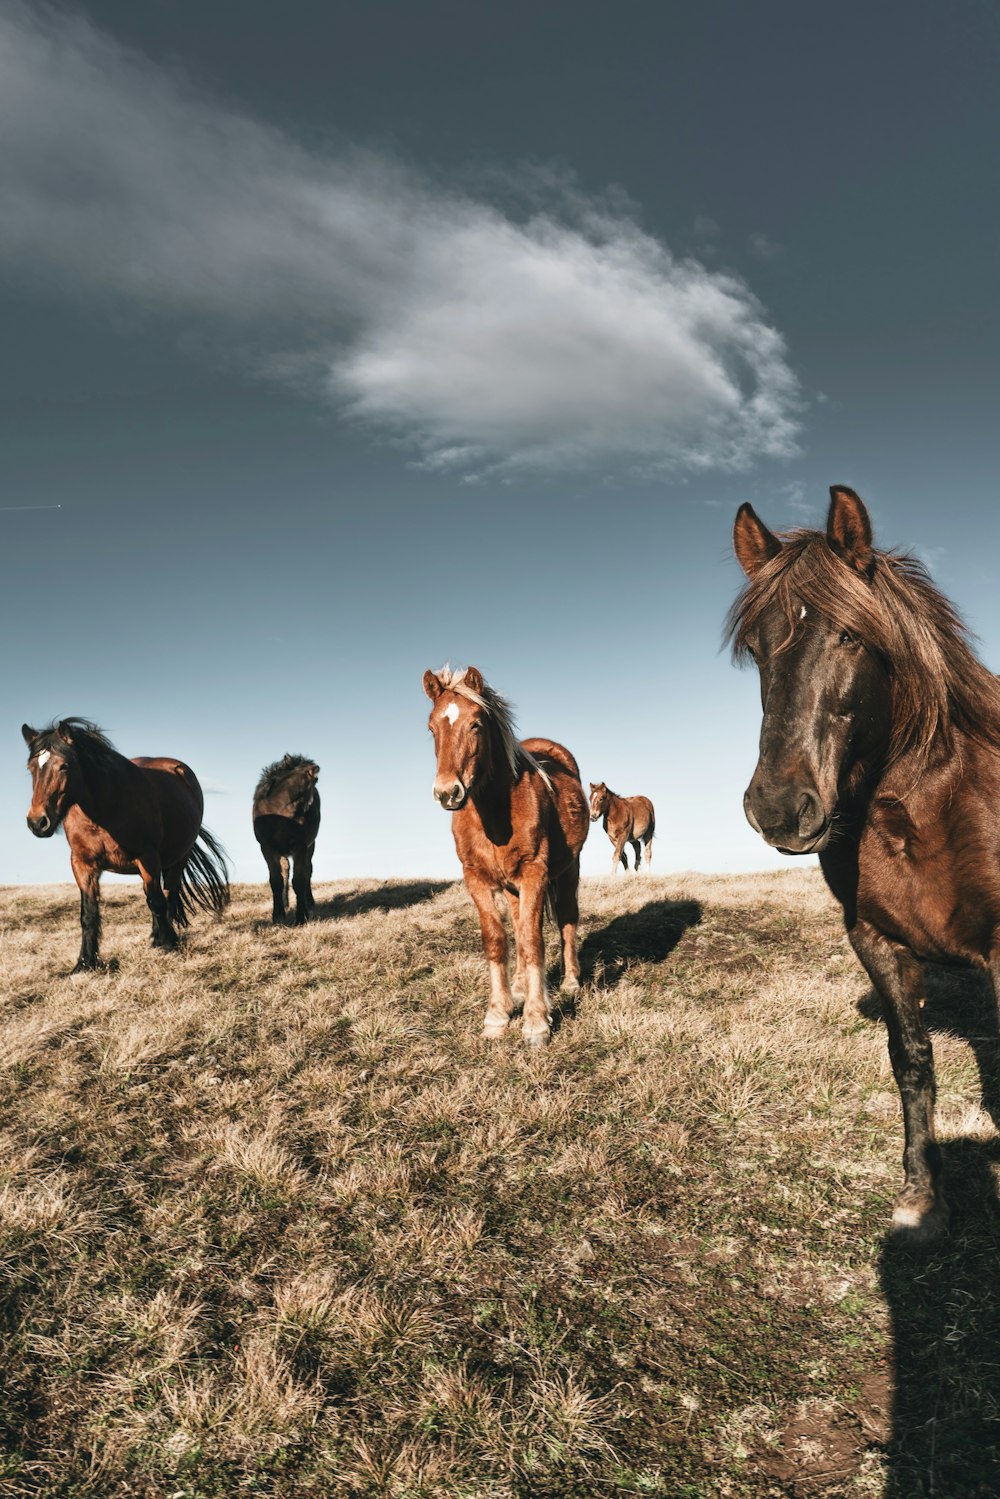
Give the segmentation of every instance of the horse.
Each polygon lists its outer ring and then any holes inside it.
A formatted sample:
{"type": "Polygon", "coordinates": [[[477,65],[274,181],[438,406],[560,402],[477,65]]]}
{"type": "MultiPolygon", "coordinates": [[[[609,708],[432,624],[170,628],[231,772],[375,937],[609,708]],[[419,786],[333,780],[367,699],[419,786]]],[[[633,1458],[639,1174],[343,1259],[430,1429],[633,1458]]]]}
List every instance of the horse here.
{"type": "Polygon", "coordinates": [[[769,844],[788,854],[817,853],[824,877],[841,907],[850,942],[880,997],[904,1119],[904,1183],[893,1210],[893,1231],[910,1241],[930,1241],[947,1227],[948,1209],[940,1184],[941,1158],[934,1131],[935,1078],[931,1043],[922,1019],[925,961],[958,962],[985,970],[1000,997],[1000,683],[975,655],[960,617],[915,557],[875,549],[867,507],[852,489],[832,486],[826,531],[802,530],[774,536],[747,503],[740,507],[733,532],[736,555],[749,581],[729,614],[728,629],[737,658],[753,658],[759,670],[763,711],[759,759],[743,801],[748,821],[769,844]]]}
{"type": "Polygon", "coordinates": [[[99,955],[101,925],[99,881],[103,872],[140,876],[152,918],[152,946],[172,950],[178,946],[177,928],[185,926],[198,907],[221,915],[230,898],[225,853],[201,822],[204,796],[195,774],[184,762],[168,757],[126,759],[92,721],[68,717],[39,730],[24,724],[21,732],[29,751],[28,767],[32,777],[32,800],[26,823],[38,838],[50,838],[63,825],[69,845],[72,871],[80,892],[81,950],[73,973],[103,968],[99,955]]]}
{"type": "Polygon", "coordinates": [[[292,883],[296,899],[295,925],[302,925],[312,917],[315,907],[311,885],[312,859],[320,823],[320,798],[316,784],[320,766],[302,756],[286,754],[282,759],[264,767],[254,793],[252,814],[254,833],[267,864],[273,900],[272,923],[281,924],[289,907],[289,859],[293,866],[292,883]]]}
{"type": "Polygon", "coordinates": [[[544,1046],[551,1037],[551,1012],[544,974],[543,908],[548,905],[561,932],[563,991],[574,994],[580,987],[577,949],[579,858],[588,830],[587,806],[576,760],[564,746],[542,737],[518,742],[510,704],[485,682],[477,667],[424,673],[423,687],[432,704],[429,726],[434,738],[437,766],[432,795],[442,808],[452,813],[452,831],[466,886],[477,909],[489,972],[489,999],[482,1033],[490,1039],[504,1035],[515,1008],[515,996],[523,1002],[522,1040],[530,1047],[544,1046]],[[507,970],[508,938],[496,903],[502,891],[509,905],[515,937],[516,969],[512,991],[507,970]]]}
{"type": "Polygon", "coordinates": [[[613,845],[611,874],[614,875],[620,862],[627,872],[627,857],[624,851],[626,843],[630,843],[634,852],[634,869],[637,874],[642,861],[641,848],[645,845],[647,867],[651,864],[652,842],[655,830],[655,816],[652,801],[642,796],[627,798],[617,796],[603,783],[590,783],[590,821],[594,822],[603,817],[603,825],[613,845]]]}

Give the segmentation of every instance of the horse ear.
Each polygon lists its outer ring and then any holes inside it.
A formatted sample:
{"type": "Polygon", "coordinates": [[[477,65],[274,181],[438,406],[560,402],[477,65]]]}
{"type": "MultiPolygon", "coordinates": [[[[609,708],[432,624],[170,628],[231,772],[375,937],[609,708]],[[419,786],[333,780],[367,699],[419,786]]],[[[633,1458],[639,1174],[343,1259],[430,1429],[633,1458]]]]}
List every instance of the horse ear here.
{"type": "Polygon", "coordinates": [[[30,747],[38,736],[38,731],[24,723],[21,727],[22,736],[26,744],[30,747]]]}
{"type": "Polygon", "coordinates": [[[320,767],[315,764],[311,764],[306,771],[309,779],[314,781],[317,779],[320,772],[320,767]]]}
{"type": "Polygon", "coordinates": [[[831,499],[827,524],[827,539],[830,546],[843,560],[861,572],[869,572],[873,563],[872,530],[869,514],[863,502],[852,488],[835,484],[830,490],[831,499]]]}
{"type": "Polygon", "coordinates": [[[466,670],[464,676],[465,683],[472,691],[481,696],[484,688],[484,680],[482,674],[479,669],[473,666],[469,666],[466,670]]]}
{"type": "Polygon", "coordinates": [[[437,676],[432,671],[426,670],[423,676],[423,687],[426,694],[432,701],[436,700],[444,688],[437,676]]]}
{"type": "Polygon", "coordinates": [[[778,555],[783,545],[774,534],[765,526],[749,503],[745,503],[739,508],[734,526],[733,541],[736,556],[745,574],[751,579],[761,567],[778,555]]]}
{"type": "Polygon", "coordinates": [[[72,731],[65,721],[60,721],[57,727],[58,736],[68,745],[73,744],[72,731]]]}

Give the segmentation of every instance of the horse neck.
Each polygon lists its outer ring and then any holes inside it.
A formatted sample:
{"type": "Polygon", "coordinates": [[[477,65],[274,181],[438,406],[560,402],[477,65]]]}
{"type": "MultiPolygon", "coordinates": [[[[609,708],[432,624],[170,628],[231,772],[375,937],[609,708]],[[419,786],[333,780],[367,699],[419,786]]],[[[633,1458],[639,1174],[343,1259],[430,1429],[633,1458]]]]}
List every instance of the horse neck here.
{"type": "Polygon", "coordinates": [[[117,751],[113,750],[87,764],[84,758],[77,756],[77,769],[80,786],[77,803],[88,818],[99,826],[103,826],[108,816],[113,815],[120,804],[122,793],[131,782],[141,782],[140,768],[117,751]]]}
{"type": "Polygon", "coordinates": [[[515,780],[505,756],[499,734],[494,737],[491,769],[487,780],[474,783],[470,798],[475,807],[486,835],[492,843],[502,847],[510,841],[513,829],[512,814],[512,799],[515,780]]]}

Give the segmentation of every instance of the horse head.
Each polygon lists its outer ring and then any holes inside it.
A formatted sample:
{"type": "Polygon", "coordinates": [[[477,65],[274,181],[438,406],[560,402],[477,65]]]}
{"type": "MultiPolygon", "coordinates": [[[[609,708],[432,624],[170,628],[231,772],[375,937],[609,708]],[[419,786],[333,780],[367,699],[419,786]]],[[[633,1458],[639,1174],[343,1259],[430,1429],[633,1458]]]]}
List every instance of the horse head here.
{"type": "Polygon", "coordinates": [[[32,777],[32,801],[27,817],[28,828],[36,837],[47,838],[54,835],[71,806],[78,800],[79,788],[77,784],[79,773],[73,749],[72,728],[65,722],[61,722],[51,731],[39,731],[26,724],[22,725],[22,736],[29,749],[28,767],[32,777]]]}
{"type": "Polygon", "coordinates": [[[819,852],[829,843],[843,798],[859,765],[877,755],[889,738],[892,695],[884,656],[870,644],[880,631],[869,628],[881,609],[870,588],[875,564],[870,520],[864,504],[851,489],[832,487],[826,533],[802,532],[783,540],[769,531],[748,503],[739,508],[734,529],[734,551],[750,582],[731,616],[737,653],[751,657],[759,670],[763,716],[758,763],[744,797],[746,819],[769,844],[788,854],[819,852]]]}
{"type": "Polygon", "coordinates": [[[589,783],[590,789],[590,822],[596,822],[604,815],[608,806],[609,792],[605,783],[589,783]]]}

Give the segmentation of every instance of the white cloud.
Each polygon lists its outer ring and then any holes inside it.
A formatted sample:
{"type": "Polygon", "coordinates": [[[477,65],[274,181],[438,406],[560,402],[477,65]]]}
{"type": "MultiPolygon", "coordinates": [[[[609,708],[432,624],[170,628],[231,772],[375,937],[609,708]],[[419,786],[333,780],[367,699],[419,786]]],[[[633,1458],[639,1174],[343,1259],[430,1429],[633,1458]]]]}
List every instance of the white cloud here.
{"type": "Polygon", "coordinates": [[[313,385],[344,412],[411,443],[430,466],[466,472],[500,468],[704,469],[737,467],[794,452],[799,394],[783,342],[744,283],[671,253],[639,227],[622,201],[595,202],[539,173],[527,178],[521,216],[443,186],[380,155],[343,149],[307,149],[286,135],[198,94],[179,76],[127,51],[79,20],[0,0],[1,259],[74,295],[100,293],[190,323],[265,372],[313,385]]]}

